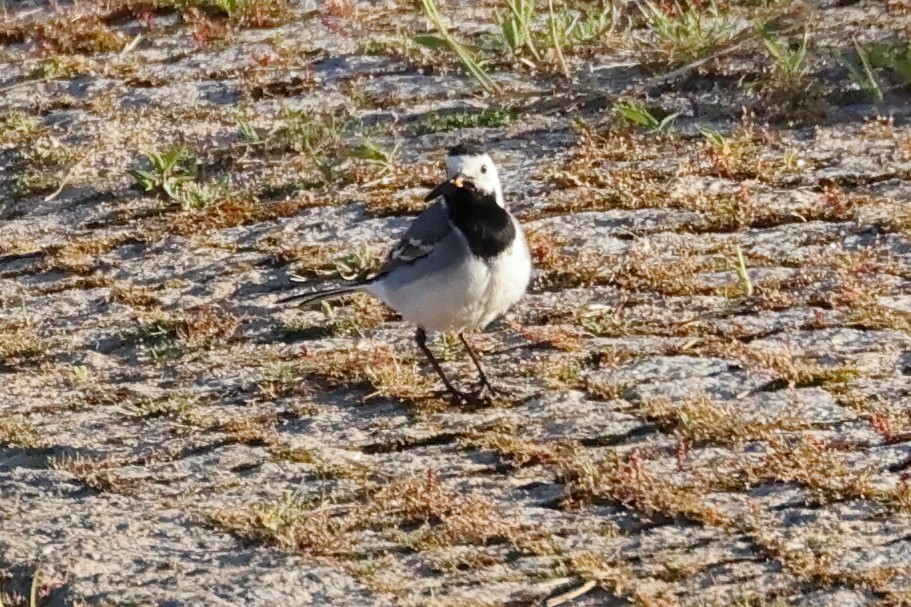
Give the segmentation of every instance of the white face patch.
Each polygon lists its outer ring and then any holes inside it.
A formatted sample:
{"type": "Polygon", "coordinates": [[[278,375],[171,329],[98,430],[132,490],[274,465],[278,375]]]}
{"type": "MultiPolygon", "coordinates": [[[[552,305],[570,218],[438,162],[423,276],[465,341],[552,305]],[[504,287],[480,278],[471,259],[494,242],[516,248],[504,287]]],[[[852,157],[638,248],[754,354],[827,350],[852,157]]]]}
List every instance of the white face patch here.
{"type": "Polygon", "coordinates": [[[460,174],[472,182],[479,191],[495,194],[499,205],[505,207],[502,191],[497,169],[489,155],[485,153],[480,155],[462,156],[449,156],[446,161],[447,177],[452,178],[460,174]]]}

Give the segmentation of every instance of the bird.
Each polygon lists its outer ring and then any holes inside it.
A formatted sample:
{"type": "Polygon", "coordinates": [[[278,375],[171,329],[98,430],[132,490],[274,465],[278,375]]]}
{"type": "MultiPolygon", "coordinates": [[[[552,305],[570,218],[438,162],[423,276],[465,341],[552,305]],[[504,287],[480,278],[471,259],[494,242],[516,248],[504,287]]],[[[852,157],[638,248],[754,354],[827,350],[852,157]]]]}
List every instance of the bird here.
{"type": "Polygon", "coordinates": [[[504,392],[493,386],[465,336],[466,331],[481,330],[519,301],[527,291],[532,276],[532,260],[522,226],[507,209],[497,168],[490,155],[475,143],[461,143],[448,150],[446,161],[446,179],[427,194],[424,202],[433,202],[414,219],[374,276],[345,285],[283,298],[275,303],[304,305],[357,292],[364,292],[376,297],[416,327],[415,341],[452,397],[463,403],[475,403],[486,388],[492,396],[504,392]],[[478,372],[480,386],[472,393],[457,390],[425,343],[429,332],[456,332],[478,372]]]}

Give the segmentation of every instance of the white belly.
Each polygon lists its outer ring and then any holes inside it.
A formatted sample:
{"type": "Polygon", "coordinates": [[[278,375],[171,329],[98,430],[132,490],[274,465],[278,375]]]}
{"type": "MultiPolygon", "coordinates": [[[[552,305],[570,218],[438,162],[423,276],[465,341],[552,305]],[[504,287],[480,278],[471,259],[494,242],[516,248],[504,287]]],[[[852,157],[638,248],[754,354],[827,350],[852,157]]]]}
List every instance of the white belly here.
{"type": "Polygon", "coordinates": [[[531,277],[531,261],[524,234],[516,223],[517,235],[515,244],[493,260],[489,267],[489,280],[487,289],[484,295],[485,299],[487,312],[473,328],[483,328],[505,312],[522,298],[526,291],[531,277]]]}
{"type": "Polygon", "coordinates": [[[466,254],[466,262],[448,267],[446,274],[413,280],[394,289],[379,288],[370,290],[408,321],[428,331],[460,331],[482,328],[504,313],[524,295],[530,279],[531,269],[530,258],[524,236],[519,228],[515,244],[498,256],[488,261],[466,254]]]}

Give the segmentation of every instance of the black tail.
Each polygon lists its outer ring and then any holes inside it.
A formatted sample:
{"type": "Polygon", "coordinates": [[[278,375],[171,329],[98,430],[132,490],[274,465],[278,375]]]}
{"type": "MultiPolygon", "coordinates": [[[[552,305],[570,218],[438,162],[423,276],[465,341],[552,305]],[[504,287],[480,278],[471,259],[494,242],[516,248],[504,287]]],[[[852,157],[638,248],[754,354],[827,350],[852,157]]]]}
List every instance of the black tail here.
{"type": "Polygon", "coordinates": [[[308,293],[294,295],[277,300],[276,303],[282,304],[294,302],[303,305],[359,291],[361,285],[350,285],[346,286],[308,293]]]}

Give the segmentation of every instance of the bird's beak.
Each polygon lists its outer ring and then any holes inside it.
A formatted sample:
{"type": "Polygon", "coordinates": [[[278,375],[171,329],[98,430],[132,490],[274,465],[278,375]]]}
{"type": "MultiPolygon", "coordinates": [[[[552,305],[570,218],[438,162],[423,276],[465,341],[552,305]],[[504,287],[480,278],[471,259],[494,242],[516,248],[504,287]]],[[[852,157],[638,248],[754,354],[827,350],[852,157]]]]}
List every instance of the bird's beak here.
{"type": "Polygon", "coordinates": [[[424,198],[428,202],[442,196],[446,196],[460,189],[464,186],[464,177],[460,174],[453,178],[438,185],[424,198]]]}

